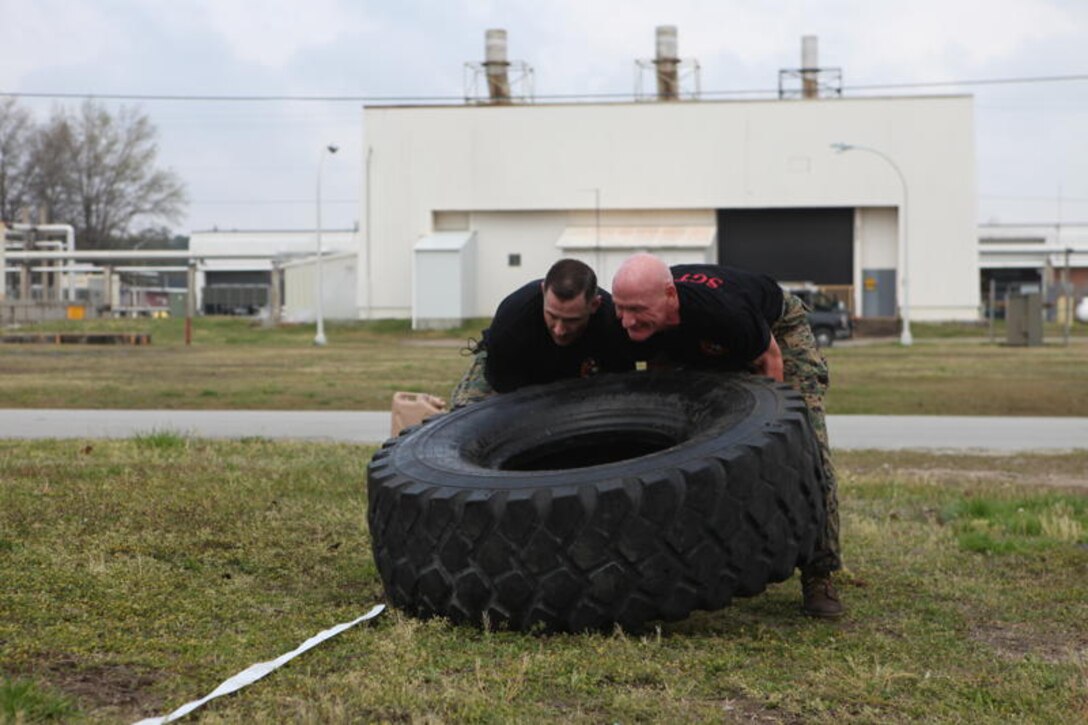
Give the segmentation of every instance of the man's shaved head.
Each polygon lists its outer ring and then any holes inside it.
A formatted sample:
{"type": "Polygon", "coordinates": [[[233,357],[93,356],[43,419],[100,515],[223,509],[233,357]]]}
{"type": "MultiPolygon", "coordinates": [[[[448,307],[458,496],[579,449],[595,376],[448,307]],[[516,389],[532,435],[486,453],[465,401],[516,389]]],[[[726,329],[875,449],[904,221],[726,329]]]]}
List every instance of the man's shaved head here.
{"type": "Polygon", "coordinates": [[[621,265],[615,274],[613,280],[613,289],[620,287],[643,289],[649,287],[667,286],[672,284],[672,275],[666,263],[658,257],[648,253],[638,253],[626,259],[621,265]]]}
{"type": "Polygon", "coordinates": [[[643,341],[657,332],[679,324],[679,307],[676,289],[668,265],[658,257],[647,253],[639,253],[630,257],[622,263],[613,278],[612,289],[613,300],[616,313],[628,335],[633,341],[643,341]]]}

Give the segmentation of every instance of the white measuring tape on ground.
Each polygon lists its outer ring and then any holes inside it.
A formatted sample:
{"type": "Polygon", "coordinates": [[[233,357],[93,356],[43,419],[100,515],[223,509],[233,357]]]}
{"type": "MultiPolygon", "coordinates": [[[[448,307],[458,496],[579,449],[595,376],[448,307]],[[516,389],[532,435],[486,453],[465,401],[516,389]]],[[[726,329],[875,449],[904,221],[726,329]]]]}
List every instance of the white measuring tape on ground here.
{"type": "Polygon", "coordinates": [[[364,615],[352,621],[340,624],[323,631],[307,640],[294,650],[270,661],[255,664],[223,682],[213,691],[204,697],[186,704],[163,717],[149,718],[140,721],[134,725],[158,725],[179,719],[215,698],[235,692],[262,678],[294,658],[332,637],[364,621],[374,618],[385,609],[385,604],[378,604],[364,615]]]}

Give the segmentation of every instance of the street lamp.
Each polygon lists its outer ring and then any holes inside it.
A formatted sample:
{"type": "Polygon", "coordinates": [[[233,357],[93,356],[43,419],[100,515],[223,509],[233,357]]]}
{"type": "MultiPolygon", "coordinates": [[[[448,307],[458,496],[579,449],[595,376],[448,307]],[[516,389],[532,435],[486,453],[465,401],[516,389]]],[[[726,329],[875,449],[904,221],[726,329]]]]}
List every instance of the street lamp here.
{"type": "Polygon", "coordinates": [[[901,170],[891,157],[876,149],[865,146],[842,143],[834,143],[830,145],[838,154],[853,150],[865,151],[874,154],[889,164],[895,172],[902,186],[903,201],[898,216],[903,260],[901,277],[903,290],[901,312],[903,323],[900,342],[903,346],[911,346],[913,341],[910,326],[909,267],[909,249],[907,235],[908,189],[906,179],[901,170]]]}
{"type": "Polygon", "coordinates": [[[316,186],[316,320],[316,332],[313,342],[314,346],[323,346],[328,342],[324,332],[323,303],[322,225],[321,216],[321,185],[323,164],[326,157],[326,150],[330,155],[336,153],[340,147],[330,144],[320,152],[316,186]]]}

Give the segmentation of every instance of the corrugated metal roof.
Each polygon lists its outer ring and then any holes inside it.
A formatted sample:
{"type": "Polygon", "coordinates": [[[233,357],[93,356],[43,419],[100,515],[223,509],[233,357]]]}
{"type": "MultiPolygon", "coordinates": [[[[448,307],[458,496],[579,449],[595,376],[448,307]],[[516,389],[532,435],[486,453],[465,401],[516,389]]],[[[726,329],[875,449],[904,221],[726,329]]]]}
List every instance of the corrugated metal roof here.
{"type": "Polygon", "coordinates": [[[475,232],[471,231],[457,231],[455,232],[436,232],[422,237],[414,246],[414,251],[460,251],[472,238],[475,232]]]}

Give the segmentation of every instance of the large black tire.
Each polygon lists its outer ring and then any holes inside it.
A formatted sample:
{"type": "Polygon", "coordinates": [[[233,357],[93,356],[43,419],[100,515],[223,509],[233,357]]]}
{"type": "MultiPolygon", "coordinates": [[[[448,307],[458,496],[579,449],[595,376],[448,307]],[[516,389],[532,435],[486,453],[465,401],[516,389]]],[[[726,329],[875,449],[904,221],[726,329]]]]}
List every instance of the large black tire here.
{"type": "Polygon", "coordinates": [[[763,378],[680,371],[598,376],[521,389],[440,416],[385,443],[368,465],[369,523],[375,561],[391,604],[413,614],[516,629],[570,630],[605,629],[617,624],[634,631],[650,620],[680,620],[695,610],[724,608],[734,596],[755,596],[770,582],[785,580],[809,558],[824,517],[820,455],[799,393],[763,378]]]}

